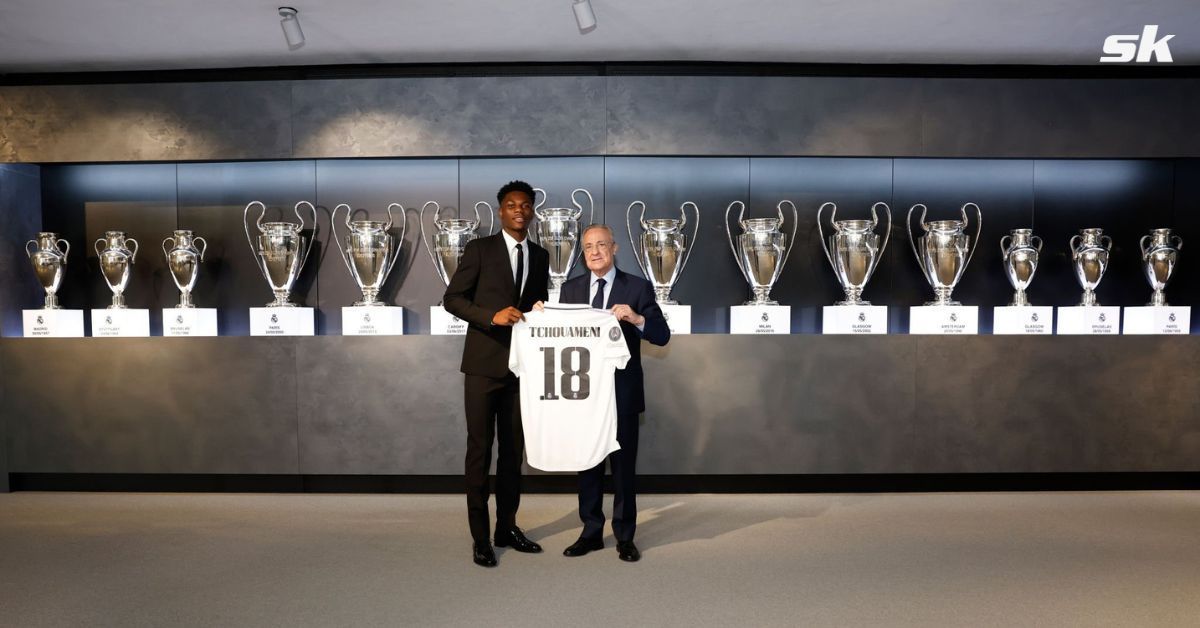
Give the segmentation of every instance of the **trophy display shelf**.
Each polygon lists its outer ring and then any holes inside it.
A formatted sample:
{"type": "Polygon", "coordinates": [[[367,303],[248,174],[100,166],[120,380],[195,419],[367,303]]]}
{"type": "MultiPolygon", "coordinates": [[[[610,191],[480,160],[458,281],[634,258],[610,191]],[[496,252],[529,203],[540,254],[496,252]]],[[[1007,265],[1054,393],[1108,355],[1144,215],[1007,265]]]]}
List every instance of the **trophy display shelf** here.
{"type": "Polygon", "coordinates": [[[910,313],[909,333],[921,335],[978,335],[978,306],[950,305],[927,305],[925,306],[910,306],[910,313]]]}
{"type": "Polygon", "coordinates": [[[83,310],[69,309],[39,309],[23,310],[23,338],[84,338],[83,310]]]}
{"type": "Polygon", "coordinates": [[[379,305],[342,307],[342,335],[347,336],[395,336],[404,334],[404,308],[397,306],[379,305]]]}
{"type": "Polygon", "coordinates": [[[149,309],[134,309],[109,307],[104,309],[95,309],[91,310],[92,332],[92,337],[150,337],[149,309]]]}
{"type": "Polygon", "coordinates": [[[315,317],[314,308],[293,306],[291,307],[249,307],[250,317],[250,336],[315,336],[315,317]]]}
{"type": "Polygon", "coordinates": [[[692,318],[692,306],[674,303],[668,304],[660,302],[659,306],[667,323],[671,334],[676,335],[687,335],[691,334],[692,318]]]}
{"type": "Polygon", "coordinates": [[[1050,306],[1038,306],[1025,305],[1021,306],[998,306],[994,308],[993,335],[1052,335],[1054,328],[1054,308],[1050,306]]]}
{"type": "Polygon", "coordinates": [[[888,330],[888,306],[877,306],[865,304],[853,304],[826,306],[822,307],[822,334],[832,335],[843,334],[886,334],[888,330]]]}
{"type": "Polygon", "coordinates": [[[748,304],[744,305],[732,306],[730,310],[730,333],[736,335],[753,335],[764,334],[768,335],[791,334],[791,307],[784,305],[764,305],[748,304]]]}
{"type": "Polygon", "coordinates": [[[1116,335],[1120,332],[1121,308],[1117,306],[1088,305],[1082,306],[1058,307],[1056,315],[1056,333],[1060,335],[1116,335]]]}
{"type": "Polygon", "coordinates": [[[1124,307],[1122,333],[1126,335],[1186,335],[1190,333],[1190,324],[1191,306],[1173,306],[1156,306],[1124,307]]]}
{"type": "Polygon", "coordinates": [[[468,325],[466,321],[451,314],[441,305],[430,306],[430,323],[431,335],[445,336],[465,335],[467,331],[468,325]]]}
{"type": "Polygon", "coordinates": [[[217,310],[212,308],[176,307],[174,308],[163,308],[162,313],[163,319],[163,337],[210,337],[219,336],[217,310]]]}

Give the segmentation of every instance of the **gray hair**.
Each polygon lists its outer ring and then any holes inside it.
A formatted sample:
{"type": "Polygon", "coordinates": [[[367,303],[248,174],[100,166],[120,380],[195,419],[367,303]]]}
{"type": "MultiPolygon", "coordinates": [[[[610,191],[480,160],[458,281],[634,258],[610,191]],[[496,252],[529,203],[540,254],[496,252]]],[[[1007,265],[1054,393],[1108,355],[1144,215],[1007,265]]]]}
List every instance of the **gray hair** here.
{"type": "Polygon", "coordinates": [[[608,232],[611,241],[615,242],[615,234],[613,230],[609,225],[602,223],[593,223],[586,227],[580,236],[581,241],[589,231],[596,229],[602,229],[608,232]]]}

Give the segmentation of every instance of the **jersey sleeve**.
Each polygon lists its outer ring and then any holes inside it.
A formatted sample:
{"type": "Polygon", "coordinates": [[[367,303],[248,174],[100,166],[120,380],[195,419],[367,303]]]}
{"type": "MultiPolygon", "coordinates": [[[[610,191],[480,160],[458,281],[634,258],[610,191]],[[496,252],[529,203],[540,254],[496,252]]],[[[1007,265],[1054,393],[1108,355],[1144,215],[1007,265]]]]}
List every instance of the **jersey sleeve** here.
{"type": "Polygon", "coordinates": [[[605,342],[605,358],[617,369],[624,369],[631,356],[627,345],[619,322],[615,317],[611,317],[604,330],[605,342]]]}
{"type": "MultiPolygon", "coordinates": [[[[521,339],[524,335],[526,325],[526,321],[522,320],[513,327],[511,336],[508,363],[508,368],[518,379],[521,375],[520,347],[521,343],[521,339]]],[[[526,314],[527,318],[530,315],[526,314]]]]}

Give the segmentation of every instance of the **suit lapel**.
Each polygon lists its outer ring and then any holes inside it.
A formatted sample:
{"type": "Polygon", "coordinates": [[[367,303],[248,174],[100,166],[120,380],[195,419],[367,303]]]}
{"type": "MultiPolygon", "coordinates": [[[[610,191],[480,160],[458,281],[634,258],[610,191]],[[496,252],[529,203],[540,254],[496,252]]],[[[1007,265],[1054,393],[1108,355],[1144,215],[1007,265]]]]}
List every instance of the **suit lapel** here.
{"type": "Polygon", "coordinates": [[[630,303],[624,297],[627,286],[627,279],[626,274],[618,268],[615,275],[612,288],[609,293],[605,306],[609,308],[618,303],[630,303]]]}
{"type": "Polygon", "coordinates": [[[507,245],[507,241],[501,232],[494,236],[496,240],[495,250],[503,264],[505,281],[506,294],[511,295],[515,288],[514,273],[507,245]]]}

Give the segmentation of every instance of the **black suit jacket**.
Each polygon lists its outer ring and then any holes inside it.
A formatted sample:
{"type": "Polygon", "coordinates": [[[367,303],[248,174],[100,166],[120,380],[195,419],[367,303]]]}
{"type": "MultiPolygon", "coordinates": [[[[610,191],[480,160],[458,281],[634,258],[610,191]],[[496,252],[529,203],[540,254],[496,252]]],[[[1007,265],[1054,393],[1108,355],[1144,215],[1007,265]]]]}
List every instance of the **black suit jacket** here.
{"type": "MultiPolygon", "coordinates": [[[[644,279],[624,272],[618,268],[605,307],[609,308],[622,303],[646,318],[643,331],[639,332],[636,326],[626,321],[620,323],[631,357],[625,368],[616,371],[615,386],[618,415],[637,414],[645,411],[643,375],[640,359],[640,341],[644,339],[658,346],[666,345],[670,337],[670,331],[662,312],[655,299],[651,284],[644,279]]],[[[560,301],[564,303],[590,303],[590,291],[592,274],[591,271],[567,281],[562,287],[560,301]]]]}
{"type": "Polygon", "coordinates": [[[492,325],[493,314],[507,307],[514,306],[524,312],[531,311],[534,302],[548,300],[549,258],[548,252],[527,238],[529,255],[526,261],[529,271],[519,302],[513,303],[514,279],[506,241],[501,232],[493,235],[473,240],[465,248],[457,270],[451,279],[443,299],[443,305],[449,313],[469,323],[460,370],[466,374],[502,378],[509,374],[508,361],[512,327],[492,325]]]}

